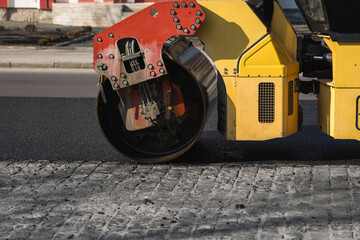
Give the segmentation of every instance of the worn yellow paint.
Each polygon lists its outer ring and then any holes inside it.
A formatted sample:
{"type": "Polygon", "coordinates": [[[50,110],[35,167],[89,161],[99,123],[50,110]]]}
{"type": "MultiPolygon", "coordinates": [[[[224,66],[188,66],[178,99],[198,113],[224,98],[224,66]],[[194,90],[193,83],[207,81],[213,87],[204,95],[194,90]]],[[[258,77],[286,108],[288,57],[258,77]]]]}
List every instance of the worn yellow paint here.
{"type": "Polygon", "coordinates": [[[271,25],[271,31],[269,31],[247,4],[243,1],[199,1],[206,15],[206,19],[197,32],[198,37],[205,43],[205,49],[207,53],[213,60],[217,68],[222,75],[226,89],[227,99],[227,120],[225,137],[230,140],[264,140],[288,136],[298,131],[298,94],[293,91],[293,115],[288,115],[288,83],[295,80],[298,76],[299,66],[296,60],[297,41],[296,34],[283,14],[279,6],[275,1],[273,18],[271,25]],[[259,110],[259,83],[270,82],[275,83],[275,121],[271,123],[260,123],[258,118],[259,110]]]}

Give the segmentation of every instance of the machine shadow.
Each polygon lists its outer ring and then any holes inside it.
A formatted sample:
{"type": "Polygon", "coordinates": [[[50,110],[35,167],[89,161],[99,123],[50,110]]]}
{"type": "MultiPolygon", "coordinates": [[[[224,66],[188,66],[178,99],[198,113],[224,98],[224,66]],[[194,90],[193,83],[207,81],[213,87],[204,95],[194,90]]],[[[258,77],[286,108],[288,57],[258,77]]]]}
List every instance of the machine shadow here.
{"type": "MultiPolygon", "coordinates": [[[[281,163],[286,164],[321,165],[329,165],[346,164],[359,165],[360,163],[357,159],[360,159],[360,141],[352,140],[336,140],[317,129],[317,100],[302,100],[299,102],[303,109],[303,122],[302,131],[285,138],[281,138],[264,141],[227,141],[217,130],[217,111],[213,112],[210,117],[208,123],[205,127],[204,131],[195,145],[189,151],[171,163],[176,164],[207,164],[211,163],[252,164],[277,164],[281,163]]],[[[231,109],[235,110],[234,104],[231,101],[226,103],[230,105],[231,109]]]]}
{"type": "MultiPolygon", "coordinates": [[[[229,22],[222,17],[205,7],[203,5],[202,7],[206,15],[207,24],[202,25],[198,30],[196,34],[205,44],[206,51],[214,62],[218,60],[229,59],[235,59],[239,58],[240,54],[244,51],[249,43],[249,39],[243,29],[237,24],[233,22],[229,22]],[[211,23],[215,23],[218,27],[215,29],[212,28],[213,24],[211,23]],[[232,51],[228,51],[228,46],[232,46],[232,51]]],[[[219,71],[223,71],[220,68],[219,71]]]]}
{"type": "Polygon", "coordinates": [[[316,126],[312,125],[303,126],[302,131],[286,138],[263,141],[226,141],[220,133],[215,131],[204,132],[196,144],[186,154],[172,162],[175,164],[181,164],[185,163],[190,164],[227,163],[276,164],[281,163],[325,165],[329,164],[334,165],[348,163],[360,165],[360,163],[354,159],[360,159],[360,142],[353,140],[335,140],[319,131],[316,126]]]}

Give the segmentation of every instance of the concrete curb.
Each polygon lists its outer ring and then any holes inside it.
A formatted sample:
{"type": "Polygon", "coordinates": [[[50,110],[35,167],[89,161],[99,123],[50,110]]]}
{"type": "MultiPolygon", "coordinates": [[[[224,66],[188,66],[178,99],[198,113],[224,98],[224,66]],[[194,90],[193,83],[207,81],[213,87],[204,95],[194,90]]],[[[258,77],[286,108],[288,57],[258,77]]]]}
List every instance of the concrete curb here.
{"type": "Polygon", "coordinates": [[[77,62],[39,62],[35,63],[23,62],[0,62],[0,68],[75,68],[92,69],[93,67],[93,63],[77,62]]]}
{"type": "Polygon", "coordinates": [[[32,48],[6,48],[0,49],[0,67],[3,68],[82,68],[89,69],[93,68],[92,58],[92,48],[82,48],[64,47],[40,48],[34,47],[32,48]]]}
{"type": "Polygon", "coordinates": [[[22,49],[27,50],[45,50],[49,49],[62,50],[85,50],[92,51],[93,49],[93,47],[85,47],[61,46],[57,47],[57,46],[44,47],[38,46],[0,46],[0,50],[15,50],[19,49],[22,50],[22,49]]]}

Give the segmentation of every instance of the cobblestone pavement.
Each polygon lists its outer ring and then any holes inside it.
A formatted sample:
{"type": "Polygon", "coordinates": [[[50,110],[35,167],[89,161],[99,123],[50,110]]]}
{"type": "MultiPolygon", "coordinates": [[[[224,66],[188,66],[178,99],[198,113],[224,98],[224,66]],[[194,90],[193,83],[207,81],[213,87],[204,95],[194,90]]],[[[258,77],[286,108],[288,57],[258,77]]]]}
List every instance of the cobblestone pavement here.
{"type": "Polygon", "coordinates": [[[108,162],[70,162],[24,161],[20,162],[0,162],[0,239],[163,239],[302,239],[360,239],[360,166],[352,165],[338,165],[240,164],[216,164],[202,165],[180,164],[140,165],[128,163],[108,162]]]}

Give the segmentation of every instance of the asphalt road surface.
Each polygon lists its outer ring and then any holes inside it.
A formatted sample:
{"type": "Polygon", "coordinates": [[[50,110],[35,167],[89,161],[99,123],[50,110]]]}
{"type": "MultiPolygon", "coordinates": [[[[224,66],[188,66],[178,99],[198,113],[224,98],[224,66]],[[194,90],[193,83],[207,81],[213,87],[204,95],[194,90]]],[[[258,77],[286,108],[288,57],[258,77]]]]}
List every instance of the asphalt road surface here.
{"type": "MultiPolygon", "coordinates": [[[[0,160],[7,160],[66,160],[70,161],[83,160],[128,161],[111,148],[102,135],[97,124],[95,109],[97,89],[97,75],[91,70],[63,70],[45,69],[40,71],[36,69],[0,69],[0,108],[2,113],[0,117],[0,160]]],[[[197,144],[186,154],[175,162],[197,163],[248,162],[258,162],[269,163],[273,161],[296,162],[321,162],[335,164],[345,161],[357,162],[360,157],[360,142],[350,140],[335,140],[318,131],[316,127],[316,115],[317,109],[316,100],[302,100],[301,104],[304,110],[304,122],[302,131],[287,138],[256,142],[250,141],[227,141],[216,131],[216,111],[212,114],[197,144]]]]}

